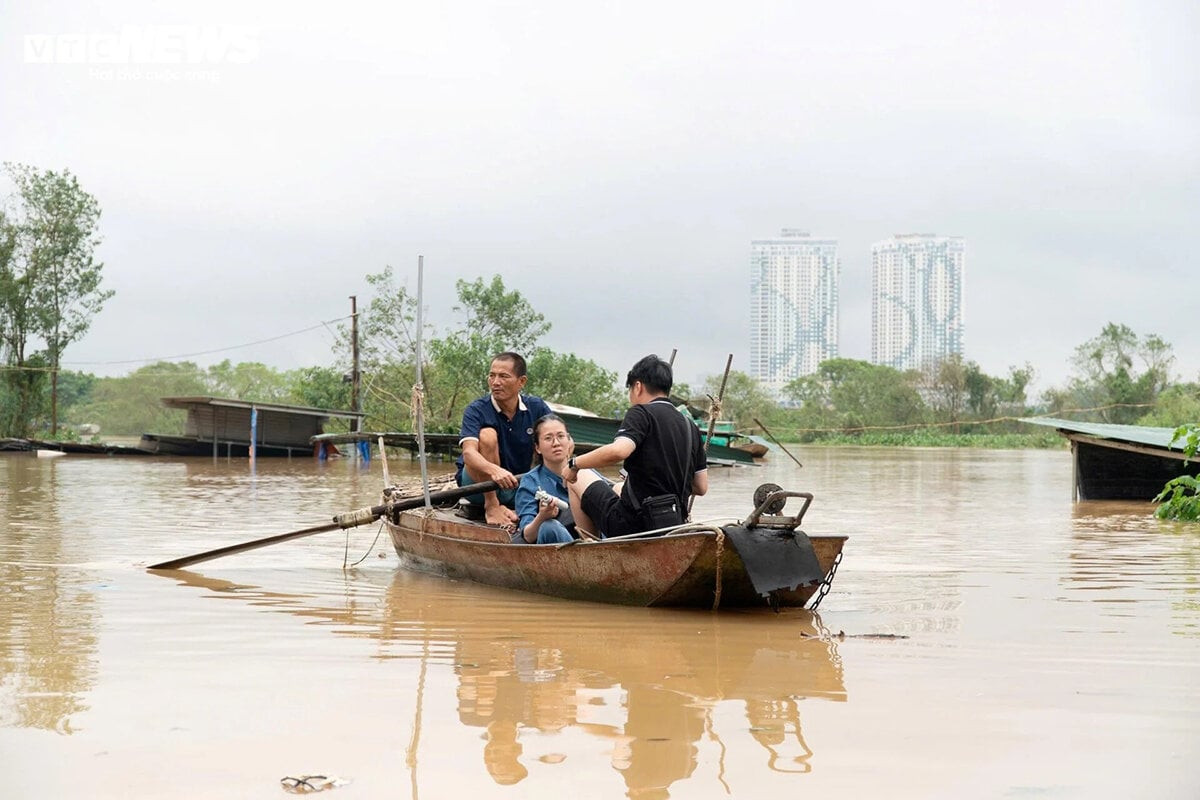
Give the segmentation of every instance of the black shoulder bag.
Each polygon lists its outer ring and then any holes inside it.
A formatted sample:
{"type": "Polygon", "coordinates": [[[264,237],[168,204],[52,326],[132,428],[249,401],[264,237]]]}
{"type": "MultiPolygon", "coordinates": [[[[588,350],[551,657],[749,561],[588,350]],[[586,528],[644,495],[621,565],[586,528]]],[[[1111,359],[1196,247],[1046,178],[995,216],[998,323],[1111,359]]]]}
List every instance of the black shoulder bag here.
{"type": "Polygon", "coordinates": [[[642,522],[647,525],[646,531],[677,526],[683,523],[683,511],[680,505],[679,497],[673,494],[667,494],[652,496],[639,502],[636,492],[631,489],[627,476],[625,487],[622,494],[628,493],[632,505],[642,522]]]}

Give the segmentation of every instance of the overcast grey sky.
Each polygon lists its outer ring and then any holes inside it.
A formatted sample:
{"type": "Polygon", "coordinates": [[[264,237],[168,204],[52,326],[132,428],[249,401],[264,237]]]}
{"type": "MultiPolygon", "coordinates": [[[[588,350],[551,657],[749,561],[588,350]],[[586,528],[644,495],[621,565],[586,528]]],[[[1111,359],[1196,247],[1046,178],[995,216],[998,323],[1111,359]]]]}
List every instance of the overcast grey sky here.
{"type": "MultiPolygon", "coordinates": [[[[872,2],[617,2],[265,3],[48,0],[0,10],[0,158],[48,168],[70,168],[103,205],[105,284],[117,294],[63,361],[96,374],[124,374],[149,359],[215,350],[278,336],[348,314],[351,293],[370,301],[364,276],[391,264],[415,291],[417,255],[425,255],[427,315],[439,330],[453,324],[454,280],[496,274],[533,301],[554,326],[544,343],[623,372],[643,353],[676,349],[680,380],[719,373],[732,352],[735,368],[748,368],[749,242],[792,226],[841,241],[841,356],[870,356],[870,245],[895,233],[923,232],[966,237],[965,356],[995,375],[1028,361],[1039,371],[1039,389],[1065,381],[1073,349],[1113,320],[1174,345],[1177,377],[1200,379],[1200,335],[1196,333],[1200,203],[1200,5],[1163,0],[872,2]],[[74,64],[71,34],[84,34],[88,51],[74,64]]],[[[261,361],[280,368],[333,363],[330,334],[321,330],[192,359],[261,361]]]]}

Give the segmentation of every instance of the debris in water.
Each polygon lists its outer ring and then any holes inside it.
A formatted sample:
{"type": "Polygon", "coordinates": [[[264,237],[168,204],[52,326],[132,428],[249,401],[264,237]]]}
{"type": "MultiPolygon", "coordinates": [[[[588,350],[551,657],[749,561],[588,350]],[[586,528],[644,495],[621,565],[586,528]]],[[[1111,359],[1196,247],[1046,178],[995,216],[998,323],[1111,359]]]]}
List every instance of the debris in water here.
{"type": "Polygon", "coordinates": [[[909,636],[900,634],[882,633],[848,634],[843,631],[835,633],[831,633],[824,636],[820,635],[815,635],[804,632],[800,633],[801,638],[819,640],[829,638],[841,640],[849,638],[891,640],[909,639],[909,636]]]}
{"type": "Polygon", "coordinates": [[[314,774],[293,777],[289,776],[279,779],[283,789],[291,793],[304,794],[322,791],[347,784],[350,781],[332,776],[314,774]]]}

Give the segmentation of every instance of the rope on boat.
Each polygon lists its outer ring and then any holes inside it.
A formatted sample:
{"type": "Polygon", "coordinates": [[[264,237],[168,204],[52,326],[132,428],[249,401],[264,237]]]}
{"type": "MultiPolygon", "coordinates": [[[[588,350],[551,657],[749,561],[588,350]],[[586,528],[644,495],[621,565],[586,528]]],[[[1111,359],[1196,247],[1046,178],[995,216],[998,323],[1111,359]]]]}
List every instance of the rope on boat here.
{"type": "Polygon", "coordinates": [[[719,419],[722,410],[721,397],[713,397],[712,395],[708,395],[710,402],[710,419],[719,419]]]}
{"type": "Polygon", "coordinates": [[[414,384],[412,388],[410,400],[411,412],[412,419],[414,423],[418,420],[418,416],[424,408],[425,403],[423,386],[419,384],[414,384]]]}
{"type": "Polygon", "coordinates": [[[382,523],[378,527],[375,538],[368,549],[361,558],[351,564],[348,564],[348,556],[350,535],[348,531],[346,537],[343,566],[343,570],[354,567],[362,563],[371,553],[377,544],[384,527],[382,523]]]}
{"type": "Polygon", "coordinates": [[[334,518],[334,522],[341,528],[346,528],[355,527],[373,522],[379,517],[369,507],[346,512],[338,515],[334,518]]]}
{"type": "Polygon", "coordinates": [[[557,545],[559,548],[579,544],[598,544],[621,541],[654,536],[712,531],[721,532],[720,525],[738,522],[733,518],[714,518],[714,519],[695,522],[690,522],[679,525],[594,540],[574,540],[557,545]]]}
{"type": "Polygon", "coordinates": [[[715,533],[715,578],[713,610],[719,610],[722,593],[723,583],[722,560],[726,536],[721,524],[724,520],[716,519],[711,521],[687,523],[673,527],[641,532],[589,542],[575,540],[557,545],[559,549],[579,543],[601,545],[611,542],[657,535],[710,532],[715,533]]]}

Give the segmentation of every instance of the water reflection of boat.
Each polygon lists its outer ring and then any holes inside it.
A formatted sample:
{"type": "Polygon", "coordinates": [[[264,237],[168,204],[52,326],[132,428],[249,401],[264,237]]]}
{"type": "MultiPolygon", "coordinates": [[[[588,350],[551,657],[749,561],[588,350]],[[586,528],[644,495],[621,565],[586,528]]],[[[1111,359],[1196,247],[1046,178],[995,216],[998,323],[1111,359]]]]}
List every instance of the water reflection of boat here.
{"type": "Polygon", "coordinates": [[[774,771],[808,772],[813,754],[802,734],[799,705],[805,698],[846,699],[841,667],[833,642],[801,639],[800,630],[815,632],[820,624],[805,611],[799,626],[764,625],[748,635],[746,619],[732,623],[711,617],[688,635],[639,621],[607,629],[608,635],[589,628],[551,631],[541,624],[526,635],[491,643],[465,638],[457,648],[460,721],[485,730],[484,764],[498,783],[513,782],[526,774],[520,742],[523,731],[558,732],[572,727],[605,741],[612,767],[621,772],[630,797],[666,796],[669,785],[694,774],[703,738],[727,746],[713,722],[716,707],[732,702],[740,706],[744,721],[732,734],[747,734],[763,750],[763,764],[774,771]]]}
{"type": "Polygon", "coordinates": [[[804,607],[823,581],[831,580],[847,536],[806,536],[798,527],[813,497],[808,493],[785,492],[768,483],[756,498],[759,507],[742,523],[684,525],[661,536],[573,542],[568,545],[511,545],[507,530],[466,519],[449,510],[396,511],[384,520],[403,568],[558,597],[637,606],[748,607],[770,604],[775,607],[804,607]],[[782,515],[787,497],[803,497],[805,503],[796,515],[782,515]]]}
{"type": "MultiPolygon", "coordinates": [[[[786,625],[775,614],[742,613],[735,616],[563,603],[472,586],[449,587],[423,576],[397,570],[385,587],[357,577],[335,591],[318,595],[286,594],[177,571],[173,577],[274,613],[289,612],[308,622],[326,620],[337,635],[374,639],[379,659],[420,659],[422,688],[426,670],[449,670],[456,676],[455,695],[459,723],[482,732],[483,744],[476,752],[492,781],[508,785],[528,779],[534,764],[554,765],[571,758],[573,774],[581,774],[577,756],[600,755],[600,768],[617,770],[629,797],[668,797],[675,783],[696,777],[699,765],[717,763],[718,772],[699,770],[704,779],[725,781],[727,753],[737,767],[754,758],[758,767],[780,772],[809,772],[814,755],[802,732],[800,711],[806,700],[845,701],[847,695],[835,639],[825,637],[818,616],[803,610],[785,611],[786,625]]],[[[421,718],[418,713],[406,762],[415,775],[421,718]]],[[[444,706],[444,700],[429,699],[428,709],[444,706]]]]}

